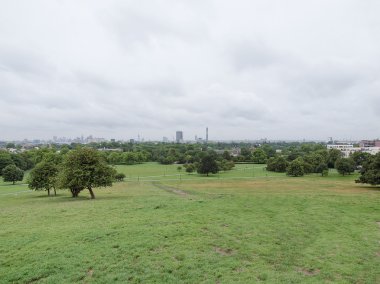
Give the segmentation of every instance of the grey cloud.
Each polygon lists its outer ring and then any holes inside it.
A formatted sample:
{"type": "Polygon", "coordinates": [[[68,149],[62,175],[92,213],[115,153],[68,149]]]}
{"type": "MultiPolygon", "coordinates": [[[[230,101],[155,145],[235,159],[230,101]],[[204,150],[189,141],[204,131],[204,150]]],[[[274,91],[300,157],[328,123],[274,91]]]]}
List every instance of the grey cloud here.
{"type": "Polygon", "coordinates": [[[212,139],[298,138],[323,139],[329,136],[345,138],[378,137],[380,64],[380,23],[374,12],[380,10],[379,4],[373,2],[364,4],[356,0],[320,1],[312,4],[294,0],[286,3],[241,0],[234,4],[229,1],[144,1],[140,2],[124,1],[53,2],[36,1],[31,3],[14,1],[7,3],[0,12],[0,115],[1,139],[36,137],[48,138],[54,135],[76,136],[83,133],[109,137],[130,138],[142,132],[145,138],[159,139],[163,136],[171,137],[175,130],[182,129],[189,139],[204,132],[204,127],[209,126],[212,139]],[[322,10],[325,21],[319,21],[322,10]],[[352,22],[354,16],[361,20],[352,22]]]}

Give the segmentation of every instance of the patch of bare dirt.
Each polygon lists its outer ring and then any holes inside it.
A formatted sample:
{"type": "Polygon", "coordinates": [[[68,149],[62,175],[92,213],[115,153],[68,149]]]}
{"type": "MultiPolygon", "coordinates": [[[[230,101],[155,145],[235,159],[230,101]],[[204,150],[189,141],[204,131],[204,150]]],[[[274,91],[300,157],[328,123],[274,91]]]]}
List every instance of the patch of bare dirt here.
{"type": "Polygon", "coordinates": [[[93,269],[89,269],[87,272],[87,276],[89,277],[93,277],[92,276],[94,272],[93,269]]]}
{"type": "Polygon", "coordinates": [[[376,221],[377,224],[380,228],[380,221],[376,221]]]}
{"type": "Polygon", "coordinates": [[[215,247],[214,249],[216,253],[217,253],[224,256],[229,256],[235,253],[234,252],[233,250],[228,248],[226,249],[218,247],[215,247]]]}
{"type": "Polygon", "coordinates": [[[317,275],[321,272],[320,271],[319,269],[311,269],[303,268],[299,268],[298,267],[297,272],[299,272],[305,275],[306,276],[312,276],[317,275]]]}

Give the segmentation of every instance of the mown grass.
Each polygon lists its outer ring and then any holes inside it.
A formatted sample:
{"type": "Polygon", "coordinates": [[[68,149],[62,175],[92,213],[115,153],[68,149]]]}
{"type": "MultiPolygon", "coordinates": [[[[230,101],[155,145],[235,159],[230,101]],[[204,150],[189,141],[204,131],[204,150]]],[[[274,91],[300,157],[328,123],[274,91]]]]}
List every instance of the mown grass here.
{"type": "Polygon", "coordinates": [[[113,283],[364,283],[380,283],[380,266],[380,189],[354,184],[355,176],[342,177],[332,172],[328,178],[315,175],[291,179],[283,174],[266,173],[259,164],[252,175],[249,165],[239,165],[237,170],[208,178],[196,175],[169,176],[178,174],[175,166],[161,166],[154,163],[134,166],[120,166],[118,170],[130,175],[130,181],[116,183],[112,188],[96,190],[97,200],[90,200],[86,191],[77,199],[72,199],[66,191],[60,191],[57,197],[47,197],[45,192],[24,192],[25,186],[0,185],[0,283],[113,283]]]}

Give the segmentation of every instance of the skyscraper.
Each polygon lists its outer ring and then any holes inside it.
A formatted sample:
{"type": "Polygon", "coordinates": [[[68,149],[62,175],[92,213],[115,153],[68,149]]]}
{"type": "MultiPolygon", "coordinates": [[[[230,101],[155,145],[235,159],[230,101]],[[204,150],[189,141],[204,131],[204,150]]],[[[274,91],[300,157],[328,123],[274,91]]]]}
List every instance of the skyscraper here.
{"type": "Polygon", "coordinates": [[[206,143],[208,143],[208,127],[206,127],[206,143]]]}
{"type": "Polygon", "coordinates": [[[181,131],[176,131],[176,142],[178,143],[183,142],[183,132],[181,131]]]}

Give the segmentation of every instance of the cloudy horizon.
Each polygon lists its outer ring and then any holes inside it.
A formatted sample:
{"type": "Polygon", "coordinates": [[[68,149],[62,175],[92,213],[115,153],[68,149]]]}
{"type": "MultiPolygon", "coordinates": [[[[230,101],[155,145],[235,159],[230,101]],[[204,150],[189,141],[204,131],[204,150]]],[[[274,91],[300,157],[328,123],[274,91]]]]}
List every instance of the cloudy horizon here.
{"type": "Polygon", "coordinates": [[[300,1],[215,1],[17,1],[1,1],[0,18],[0,140],[88,136],[122,139],[137,138],[138,134],[148,140],[160,140],[165,136],[172,140],[176,130],[182,130],[186,140],[205,136],[205,127],[209,127],[211,140],[276,139],[299,140],[325,140],[329,137],[340,139],[372,139],[380,137],[380,2],[372,0],[364,1],[344,0],[300,1]]]}

